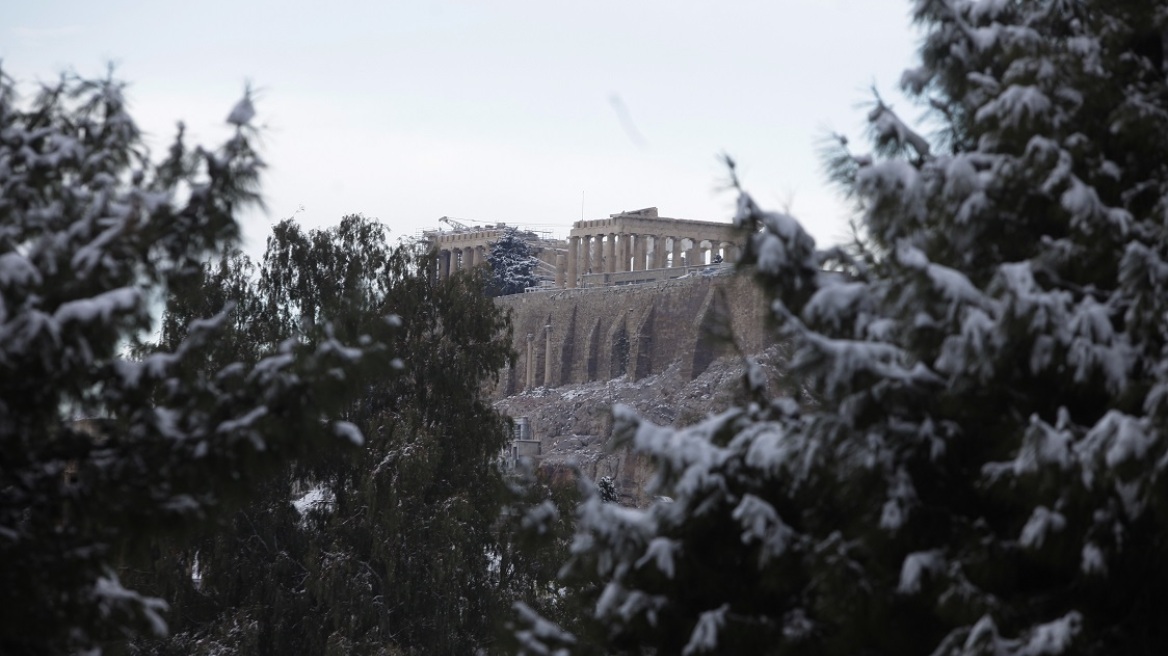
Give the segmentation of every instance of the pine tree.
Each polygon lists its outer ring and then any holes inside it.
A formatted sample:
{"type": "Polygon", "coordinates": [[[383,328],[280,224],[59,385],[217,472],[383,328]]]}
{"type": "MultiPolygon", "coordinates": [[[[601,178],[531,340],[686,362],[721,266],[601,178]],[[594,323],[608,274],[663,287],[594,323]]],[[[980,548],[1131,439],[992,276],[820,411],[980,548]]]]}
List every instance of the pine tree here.
{"type": "Polygon", "coordinates": [[[235,132],[219,150],[186,147],[181,130],[162,162],[152,162],[126,106],[122,84],[112,78],[92,80],[68,76],[43,88],[27,107],[21,106],[12,80],[0,72],[0,609],[0,652],[7,654],[69,653],[115,643],[135,633],[163,634],[165,601],[125,588],[118,575],[119,566],[139,558],[150,537],[192,528],[228,508],[281,461],[315,447],[361,440],[353,425],[333,419],[335,372],[347,372],[363,353],[330,339],[311,346],[288,341],[251,363],[200,368],[230,319],[222,312],[188,324],[174,347],[131,361],[122,352],[151,330],[151,300],[197,276],[204,259],[229,247],[239,234],[235,213],[258,200],[258,178],[263,164],[251,146],[250,99],[246,97],[229,116],[235,132]]]}
{"type": "Polygon", "coordinates": [[[492,246],[487,259],[492,273],[489,290],[492,295],[499,296],[525,292],[527,288],[537,286],[538,279],[534,272],[539,260],[531,253],[531,247],[518,230],[512,228],[506,230],[492,246]]]}
{"type": "MultiPolygon", "coordinates": [[[[814,397],[810,403],[768,397],[751,373],[745,380],[757,401],[681,430],[654,426],[626,408],[616,408],[617,435],[657,463],[656,493],[671,497],[644,510],[619,508],[594,495],[580,507],[580,528],[568,571],[597,572],[607,583],[591,597],[606,638],[593,649],[637,653],[908,654],[1168,654],[1168,504],[1168,423],[1168,223],[1168,83],[1164,67],[1168,9],[1152,2],[916,0],[913,15],[925,30],[920,65],[902,78],[905,90],[932,111],[938,134],[922,137],[878,98],[869,115],[874,153],[853,155],[842,143],[830,161],[833,174],[856,200],[868,249],[819,249],[793,217],[762,210],[743,192],[735,220],[753,230],[743,259],[772,296],[779,330],[796,345],[792,368],[814,397]]],[[[530,620],[528,651],[584,648],[537,620],[530,620]]]]}

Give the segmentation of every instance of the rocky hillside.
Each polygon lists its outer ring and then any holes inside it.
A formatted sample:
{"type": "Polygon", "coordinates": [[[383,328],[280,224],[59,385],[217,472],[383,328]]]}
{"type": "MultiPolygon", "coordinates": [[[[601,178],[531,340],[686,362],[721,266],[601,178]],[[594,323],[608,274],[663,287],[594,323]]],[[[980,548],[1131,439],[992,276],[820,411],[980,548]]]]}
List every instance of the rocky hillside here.
{"type": "MultiPolygon", "coordinates": [[[[608,475],[615,480],[622,503],[641,506],[648,500],[643,488],[653,474],[647,463],[623,450],[613,451],[607,447],[612,430],[612,406],[619,403],[633,406],[644,416],[655,423],[679,426],[690,424],[729,407],[742,398],[745,366],[740,357],[719,358],[698,378],[687,381],[680,375],[681,365],[675,364],[664,371],[636,381],[623,377],[608,381],[548,388],[538,388],[498,400],[495,405],[498,410],[511,417],[528,417],[535,437],[541,441],[542,455],[540,467],[554,469],[578,468],[593,480],[608,475]]],[[[784,351],[780,346],[774,346],[755,357],[767,373],[773,390],[790,383],[783,378],[784,351]]]]}

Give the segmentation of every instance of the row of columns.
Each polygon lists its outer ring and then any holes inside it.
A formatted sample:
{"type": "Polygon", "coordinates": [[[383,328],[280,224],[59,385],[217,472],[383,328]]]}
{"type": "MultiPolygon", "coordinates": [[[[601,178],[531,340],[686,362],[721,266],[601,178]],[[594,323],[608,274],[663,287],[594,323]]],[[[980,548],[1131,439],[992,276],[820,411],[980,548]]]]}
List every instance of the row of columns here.
{"type": "Polygon", "coordinates": [[[737,246],[728,242],[719,242],[717,246],[703,248],[699,239],[661,235],[626,233],[610,233],[597,235],[569,236],[566,258],[566,281],[556,281],[561,286],[576,287],[580,276],[589,273],[614,273],[681,266],[683,252],[688,265],[705,264],[706,253],[711,251],[716,254],[719,249],[725,249],[725,260],[732,262],[737,258],[737,246]],[[688,238],[692,243],[691,249],[683,249],[682,244],[688,238]],[[667,242],[671,247],[672,258],[667,257],[667,242]],[[653,246],[650,251],[650,240],[653,246]]]}
{"type": "Polygon", "coordinates": [[[439,250],[438,265],[438,279],[445,279],[454,273],[471,269],[486,262],[486,249],[480,246],[439,250]]]}
{"type": "MultiPolygon", "coordinates": [[[[526,340],[526,352],[525,385],[523,389],[532,389],[537,386],[536,369],[536,349],[541,348],[536,342],[535,334],[528,333],[526,340]]],[[[544,325],[545,338],[542,347],[544,351],[544,361],[543,382],[544,386],[551,386],[550,382],[553,376],[553,361],[552,325],[544,325]]]]}

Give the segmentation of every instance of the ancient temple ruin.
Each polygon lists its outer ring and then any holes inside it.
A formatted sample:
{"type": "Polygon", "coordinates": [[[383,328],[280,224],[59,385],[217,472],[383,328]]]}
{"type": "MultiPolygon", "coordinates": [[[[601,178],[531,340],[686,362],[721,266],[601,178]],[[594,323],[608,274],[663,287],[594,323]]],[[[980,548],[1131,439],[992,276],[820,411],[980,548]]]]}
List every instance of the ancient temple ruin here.
{"type": "MultiPolygon", "coordinates": [[[[694,269],[735,262],[738,258],[742,236],[736,226],[726,223],[660,217],[656,207],[610,214],[609,218],[575,221],[566,240],[549,239],[531,231],[519,230],[540,262],[537,273],[543,281],[541,288],[566,288],[597,287],[664,280],[685,276],[694,269]]],[[[425,237],[438,254],[436,276],[440,279],[485,263],[491,247],[510,228],[504,224],[471,227],[443,216],[442,221],[455,227],[450,231],[425,233],[425,237]]]]}

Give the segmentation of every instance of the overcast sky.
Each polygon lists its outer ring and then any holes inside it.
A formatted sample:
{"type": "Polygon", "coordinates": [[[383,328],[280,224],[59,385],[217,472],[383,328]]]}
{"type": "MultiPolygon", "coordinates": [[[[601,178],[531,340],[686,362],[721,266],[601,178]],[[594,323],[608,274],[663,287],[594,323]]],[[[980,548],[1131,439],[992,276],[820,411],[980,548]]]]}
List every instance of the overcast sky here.
{"type": "Polygon", "coordinates": [[[738,161],[743,182],[763,206],[791,208],[818,241],[835,241],[844,235],[848,207],[825,181],[817,149],[829,130],[860,136],[872,84],[910,118],[917,114],[895,91],[900,72],[911,64],[916,41],[905,0],[644,1],[626,0],[573,2],[484,0],[413,2],[381,0],[319,2],[219,0],[172,2],[38,0],[6,3],[0,27],[0,61],[26,94],[64,69],[99,76],[110,61],[128,83],[135,118],[162,143],[180,118],[203,143],[218,143],[227,133],[224,120],[249,79],[258,89],[258,122],[265,126],[263,153],[270,166],[263,185],[269,212],[244,216],[250,251],[260,250],[270,223],[295,213],[304,226],[326,226],[353,212],[381,219],[399,236],[438,226],[438,216],[529,226],[563,236],[574,221],[653,205],[669,217],[729,221],[735,196],[720,188],[726,173],[717,156],[726,152],[738,161]]]}

